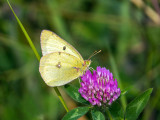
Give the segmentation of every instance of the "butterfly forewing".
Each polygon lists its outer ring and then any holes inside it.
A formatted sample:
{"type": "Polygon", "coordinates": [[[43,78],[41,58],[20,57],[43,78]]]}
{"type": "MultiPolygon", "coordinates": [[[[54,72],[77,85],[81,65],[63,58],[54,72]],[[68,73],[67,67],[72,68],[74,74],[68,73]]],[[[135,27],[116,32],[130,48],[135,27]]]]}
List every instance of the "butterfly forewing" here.
{"type": "Polygon", "coordinates": [[[53,52],[63,52],[68,53],[80,59],[81,60],[83,60],[82,56],[79,53],[75,48],[64,40],[54,33],[48,30],[43,30],[41,33],[41,43],[42,53],[44,57],[47,54],[49,54],[53,52]]]}
{"type": "Polygon", "coordinates": [[[70,82],[83,74],[83,72],[81,68],[84,61],[82,61],[78,58],[70,54],[62,52],[56,52],[45,55],[41,58],[40,63],[40,67],[39,69],[42,77],[46,83],[48,85],[53,87],[56,86],[60,86],[70,82]]]}

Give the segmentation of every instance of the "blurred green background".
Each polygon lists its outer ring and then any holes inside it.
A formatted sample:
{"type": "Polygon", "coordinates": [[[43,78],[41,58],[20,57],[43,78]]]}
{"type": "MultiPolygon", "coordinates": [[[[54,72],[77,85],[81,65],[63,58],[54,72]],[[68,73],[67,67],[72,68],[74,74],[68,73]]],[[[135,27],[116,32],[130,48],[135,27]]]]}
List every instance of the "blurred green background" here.
{"type": "MultiPolygon", "coordinates": [[[[141,120],[160,120],[160,103],[159,105],[160,96],[159,92],[160,88],[160,73],[159,75],[160,67],[160,26],[152,21],[147,15],[143,9],[139,9],[129,0],[14,0],[10,0],[11,5],[33,41],[40,55],[41,54],[40,43],[40,34],[43,29],[47,29],[53,31],[70,43],[80,52],[84,59],[87,59],[95,50],[102,50],[102,52],[93,57],[91,67],[96,68],[96,66],[104,66],[111,70],[114,74],[114,76],[121,84],[122,91],[124,89],[130,88],[126,96],[127,104],[140,93],[149,88],[154,88],[150,99],[145,109],[141,114],[139,118],[141,120]]],[[[25,37],[11,11],[6,1],[7,0],[1,0],[0,3],[0,120],[58,120],[62,118],[66,112],[52,88],[48,87],[43,81],[39,73],[39,64],[25,37]]],[[[68,105],[69,109],[75,108],[79,105],[69,98],[61,86],[61,91],[68,105]]],[[[149,0],[144,0],[144,3],[159,13],[158,9],[156,9],[154,2],[149,0]]],[[[84,117],[80,120],[90,119],[91,118],[84,117]]]]}

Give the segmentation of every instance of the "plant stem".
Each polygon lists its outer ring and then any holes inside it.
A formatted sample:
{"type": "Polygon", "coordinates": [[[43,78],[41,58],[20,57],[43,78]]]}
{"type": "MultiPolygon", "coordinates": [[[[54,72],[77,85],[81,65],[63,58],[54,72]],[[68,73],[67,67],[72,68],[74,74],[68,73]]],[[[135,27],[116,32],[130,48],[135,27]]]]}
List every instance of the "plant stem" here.
{"type": "MultiPolygon", "coordinates": [[[[30,46],[35,54],[36,57],[39,62],[40,60],[40,56],[37,51],[31,39],[28,34],[23,25],[15,13],[13,9],[8,0],[7,1],[7,2],[16,19],[25,36],[30,46]]],[[[67,112],[69,111],[67,106],[64,100],[59,91],[57,87],[54,87],[54,89],[60,100],[67,112]]]]}
{"type": "Polygon", "coordinates": [[[37,51],[32,41],[24,27],[15,13],[13,9],[8,0],[7,0],[8,4],[14,15],[17,21],[25,36],[30,46],[35,54],[35,55],[39,62],[40,59],[40,56],[37,51]]]}
{"type": "Polygon", "coordinates": [[[110,120],[113,120],[111,115],[108,109],[106,109],[106,112],[110,120]]]}
{"type": "Polygon", "coordinates": [[[69,110],[63,98],[62,97],[62,96],[57,87],[54,87],[54,89],[56,93],[60,100],[67,112],[69,112],[69,110]]]}
{"type": "Polygon", "coordinates": [[[143,1],[144,0],[129,0],[139,8],[145,9],[144,10],[146,14],[154,23],[159,25],[160,23],[160,18],[157,12],[155,11],[150,7],[146,5],[143,1]]]}
{"type": "MultiPolygon", "coordinates": [[[[121,90],[123,90],[123,86],[119,75],[117,66],[114,58],[111,51],[109,44],[109,43],[108,41],[107,46],[109,53],[109,55],[111,66],[113,70],[113,74],[114,74],[118,81],[118,85],[121,90]]],[[[125,110],[127,104],[125,95],[120,98],[122,105],[123,109],[125,110]]]]}

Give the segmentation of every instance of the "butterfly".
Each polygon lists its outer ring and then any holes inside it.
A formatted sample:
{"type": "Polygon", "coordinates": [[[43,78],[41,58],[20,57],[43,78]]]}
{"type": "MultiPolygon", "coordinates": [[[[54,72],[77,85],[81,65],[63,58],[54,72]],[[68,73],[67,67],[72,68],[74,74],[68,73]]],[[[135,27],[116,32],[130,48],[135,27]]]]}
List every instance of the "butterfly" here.
{"type": "Polygon", "coordinates": [[[39,71],[43,79],[47,85],[52,87],[65,85],[66,84],[83,75],[85,72],[89,67],[91,63],[91,60],[84,60],[78,51],[71,45],[57,35],[55,33],[48,30],[42,30],[40,38],[41,42],[42,56],[40,60],[39,69],[39,71]]]}

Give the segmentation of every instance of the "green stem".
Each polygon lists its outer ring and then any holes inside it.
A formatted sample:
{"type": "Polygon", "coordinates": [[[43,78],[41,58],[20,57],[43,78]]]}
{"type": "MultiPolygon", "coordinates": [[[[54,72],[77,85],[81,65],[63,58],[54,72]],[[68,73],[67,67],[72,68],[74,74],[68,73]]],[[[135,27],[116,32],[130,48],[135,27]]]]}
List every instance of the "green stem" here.
{"type": "Polygon", "coordinates": [[[57,87],[54,87],[55,92],[56,90],[57,96],[58,96],[60,100],[67,112],[69,112],[69,110],[63,98],[62,97],[62,96],[57,87]]]}
{"type": "MultiPolygon", "coordinates": [[[[116,63],[114,58],[110,52],[110,61],[112,66],[113,72],[116,77],[118,81],[118,85],[121,90],[123,90],[123,86],[119,75],[116,63]]],[[[123,96],[121,96],[120,101],[121,99],[122,106],[125,111],[125,109],[127,104],[125,95],[123,96]]]]}
{"type": "MultiPolygon", "coordinates": [[[[123,86],[119,75],[117,66],[114,58],[111,51],[109,44],[109,42],[107,42],[107,49],[108,47],[110,61],[113,72],[113,73],[117,79],[118,81],[118,86],[119,86],[121,90],[123,90],[123,86]]],[[[127,97],[123,96],[120,98],[122,105],[123,109],[125,110],[127,103],[126,98],[127,97]]]]}
{"type": "MultiPolygon", "coordinates": [[[[17,21],[25,36],[30,46],[35,54],[36,57],[39,62],[40,60],[40,56],[37,51],[32,41],[24,27],[17,16],[16,15],[13,9],[8,0],[7,1],[7,2],[15,17],[17,21]]],[[[65,102],[59,91],[57,87],[54,87],[54,89],[60,100],[67,112],[69,111],[65,102]]]]}
{"type": "Polygon", "coordinates": [[[106,112],[110,120],[113,120],[111,115],[108,109],[106,109],[106,112]]]}
{"type": "Polygon", "coordinates": [[[8,4],[14,15],[16,19],[24,34],[26,38],[27,39],[29,44],[36,56],[39,62],[40,59],[40,56],[37,51],[31,39],[27,33],[27,32],[22,24],[19,19],[16,15],[13,9],[8,0],[7,0],[8,4]]]}

